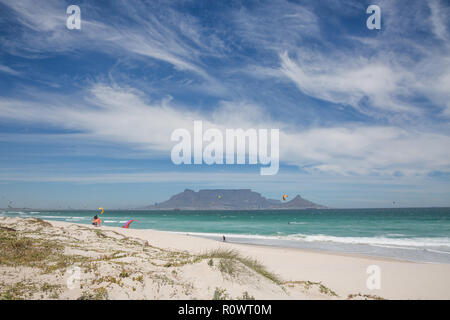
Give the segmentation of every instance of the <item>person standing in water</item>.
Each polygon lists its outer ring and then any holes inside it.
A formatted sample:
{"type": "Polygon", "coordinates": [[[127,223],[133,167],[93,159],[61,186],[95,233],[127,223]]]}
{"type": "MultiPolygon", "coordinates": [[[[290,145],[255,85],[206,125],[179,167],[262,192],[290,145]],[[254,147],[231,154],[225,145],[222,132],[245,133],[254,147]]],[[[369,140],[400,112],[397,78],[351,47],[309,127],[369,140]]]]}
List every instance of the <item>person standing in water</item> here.
{"type": "Polygon", "coordinates": [[[92,222],[92,225],[97,226],[101,226],[101,219],[96,215],[95,214],[94,219],[92,222]]]}
{"type": "Polygon", "coordinates": [[[225,235],[222,236],[223,242],[227,241],[226,240],[225,235]]]}

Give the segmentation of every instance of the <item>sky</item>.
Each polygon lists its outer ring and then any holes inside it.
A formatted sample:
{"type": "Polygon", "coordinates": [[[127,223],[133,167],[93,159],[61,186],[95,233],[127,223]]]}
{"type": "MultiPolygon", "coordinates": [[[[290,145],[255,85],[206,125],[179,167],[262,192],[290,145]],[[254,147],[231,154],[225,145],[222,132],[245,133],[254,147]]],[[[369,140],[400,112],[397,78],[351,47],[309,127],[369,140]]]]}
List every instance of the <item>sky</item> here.
{"type": "Polygon", "coordinates": [[[282,194],[297,195],[326,206],[342,208],[369,207],[450,206],[450,6],[447,0],[413,1],[370,1],[350,0],[338,1],[166,1],[62,1],[0,0],[0,207],[69,208],[126,208],[143,206],[163,201],[184,189],[249,188],[271,198],[280,199],[282,194]],[[171,160],[171,133],[178,128],[192,129],[195,120],[200,120],[209,128],[276,128],[280,130],[280,169],[276,175],[262,177],[259,165],[175,165],[171,160]],[[368,29],[366,8],[373,3],[381,8],[381,29],[368,29]],[[81,12],[81,30],[66,28],[68,5],[79,5],[81,12]]]}

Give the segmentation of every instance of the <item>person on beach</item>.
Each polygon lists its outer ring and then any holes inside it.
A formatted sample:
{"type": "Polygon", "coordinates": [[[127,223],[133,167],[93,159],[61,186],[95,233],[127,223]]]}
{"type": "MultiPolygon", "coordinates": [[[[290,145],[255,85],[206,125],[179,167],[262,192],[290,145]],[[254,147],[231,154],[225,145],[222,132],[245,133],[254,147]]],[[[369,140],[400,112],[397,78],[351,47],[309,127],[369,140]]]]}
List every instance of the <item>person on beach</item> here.
{"type": "Polygon", "coordinates": [[[93,222],[92,220],[92,225],[97,226],[101,226],[101,219],[97,217],[99,216],[95,215],[94,218],[93,222]]]}
{"type": "Polygon", "coordinates": [[[223,242],[227,241],[226,240],[225,235],[222,236],[223,242]]]}

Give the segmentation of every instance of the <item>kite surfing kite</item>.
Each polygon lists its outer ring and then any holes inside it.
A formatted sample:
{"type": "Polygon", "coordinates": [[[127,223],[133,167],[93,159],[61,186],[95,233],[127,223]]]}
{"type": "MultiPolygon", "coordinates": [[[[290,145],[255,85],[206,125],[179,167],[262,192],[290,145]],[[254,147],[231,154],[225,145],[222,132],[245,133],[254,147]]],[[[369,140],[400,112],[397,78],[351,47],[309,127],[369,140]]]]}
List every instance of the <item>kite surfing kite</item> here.
{"type": "Polygon", "coordinates": [[[130,224],[134,221],[139,221],[137,220],[131,220],[127,221],[125,225],[121,227],[124,228],[129,228],[130,224]]]}
{"type": "Polygon", "coordinates": [[[98,209],[102,211],[101,212],[100,214],[103,214],[104,213],[104,209],[101,207],[98,209]]]}
{"type": "Polygon", "coordinates": [[[288,197],[288,195],[284,194],[283,194],[282,198],[284,202],[288,197]]]}

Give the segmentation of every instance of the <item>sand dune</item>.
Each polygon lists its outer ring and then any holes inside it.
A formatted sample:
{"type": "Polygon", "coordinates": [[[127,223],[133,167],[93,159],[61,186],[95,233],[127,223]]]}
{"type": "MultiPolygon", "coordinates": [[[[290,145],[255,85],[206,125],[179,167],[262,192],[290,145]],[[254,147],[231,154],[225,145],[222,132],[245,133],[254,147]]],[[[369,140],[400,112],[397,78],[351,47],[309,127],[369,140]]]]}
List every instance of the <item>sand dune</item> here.
{"type": "Polygon", "coordinates": [[[29,299],[250,299],[360,299],[364,298],[409,299],[450,299],[450,265],[414,263],[362,256],[325,253],[293,249],[225,243],[193,236],[152,230],[126,229],[111,227],[99,227],[64,222],[44,221],[36,219],[0,218],[1,247],[0,252],[0,297],[4,299],[24,298],[29,299]],[[365,284],[369,275],[365,272],[370,265],[377,265],[381,272],[380,289],[369,290],[365,284]]]}

